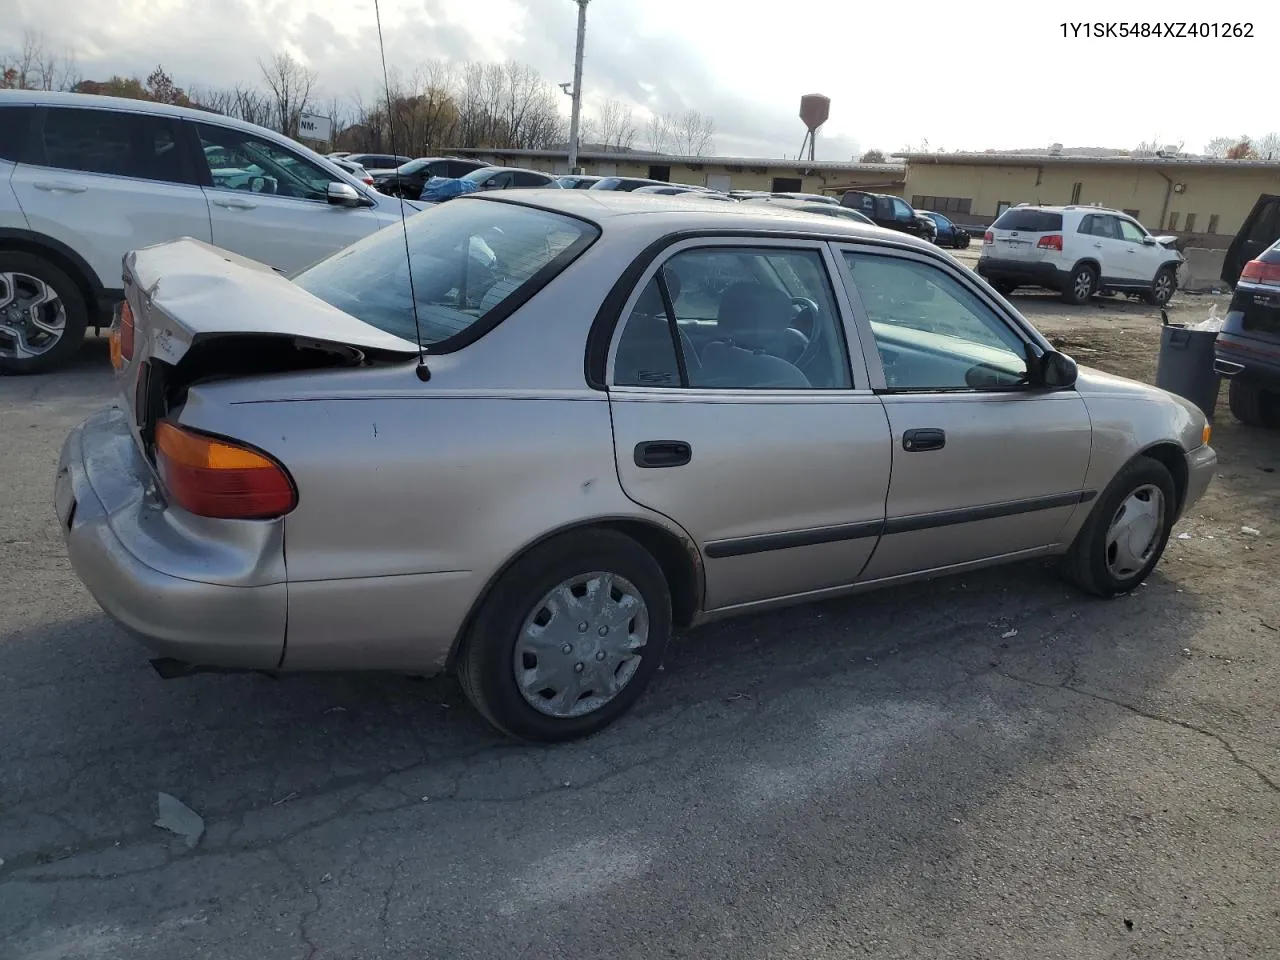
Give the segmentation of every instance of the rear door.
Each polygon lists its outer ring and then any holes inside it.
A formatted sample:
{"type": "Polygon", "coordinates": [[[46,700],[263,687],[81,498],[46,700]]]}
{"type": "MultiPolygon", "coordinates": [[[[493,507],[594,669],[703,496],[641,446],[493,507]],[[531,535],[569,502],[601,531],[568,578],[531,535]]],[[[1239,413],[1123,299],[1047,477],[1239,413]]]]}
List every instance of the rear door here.
{"type": "Polygon", "coordinates": [[[1258,256],[1280,237],[1280,195],[1261,195],[1225,254],[1221,279],[1230,285],[1235,285],[1245,264],[1258,256]]]}
{"type": "Polygon", "coordinates": [[[866,351],[871,376],[886,409],[892,437],[892,472],[883,537],[861,578],[866,581],[885,580],[992,560],[1032,555],[1058,543],[1063,527],[1089,494],[1082,489],[1091,453],[1091,422],[1083,400],[1074,389],[1050,391],[1022,386],[1027,335],[976,285],[967,269],[920,254],[850,243],[839,248],[852,302],[870,344],[866,351]]]}
{"type": "Polygon", "coordinates": [[[196,179],[195,166],[176,118],[121,109],[51,107],[37,110],[25,162],[16,165],[10,183],[31,230],[57,240],[84,256],[106,290],[119,290],[122,285],[122,258],[129,250],[182,236],[211,240],[209,209],[196,179]]]}
{"type": "Polygon", "coordinates": [[[824,243],[803,241],[699,238],[673,244],[641,276],[621,314],[606,369],[613,419],[617,470],[629,498],[672,519],[690,534],[704,559],[707,608],[718,609],[847,586],[855,582],[877,543],[889,478],[890,442],[883,406],[869,387],[858,344],[846,335],[847,302],[832,279],[835,265],[824,243]],[[803,312],[811,337],[798,337],[794,324],[803,312]]]}
{"type": "Polygon", "coordinates": [[[192,122],[206,166],[202,172],[215,245],[266,264],[286,273],[297,271],[376,231],[380,224],[372,210],[365,206],[350,207],[328,203],[327,187],[336,177],[305,157],[271,140],[233,128],[210,123],[192,122]]]}
{"type": "Polygon", "coordinates": [[[1097,259],[1103,282],[1124,280],[1124,259],[1125,253],[1117,218],[1108,214],[1091,214],[1082,218],[1078,232],[1079,237],[1083,244],[1079,250],[1071,250],[1077,260],[1087,257],[1097,259]]]}

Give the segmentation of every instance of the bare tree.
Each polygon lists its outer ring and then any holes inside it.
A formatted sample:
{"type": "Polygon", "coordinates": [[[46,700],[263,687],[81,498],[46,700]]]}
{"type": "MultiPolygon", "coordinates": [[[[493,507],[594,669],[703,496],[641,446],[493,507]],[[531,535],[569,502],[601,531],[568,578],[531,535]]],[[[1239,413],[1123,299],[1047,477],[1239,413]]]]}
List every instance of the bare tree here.
{"type": "Polygon", "coordinates": [[[668,153],[673,148],[674,136],[670,115],[653,113],[646,125],[646,132],[647,146],[652,153],[668,153]]]}
{"type": "Polygon", "coordinates": [[[269,91],[275,129],[293,137],[297,136],[300,116],[306,109],[316,81],[315,73],[297,60],[287,50],[275,53],[270,63],[258,62],[269,91]]]}
{"type": "Polygon", "coordinates": [[[712,119],[695,110],[689,110],[679,116],[672,118],[669,122],[673,135],[674,144],[676,152],[684,156],[704,156],[712,151],[715,126],[712,119]]]}
{"type": "Polygon", "coordinates": [[[609,99],[604,102],[597,116],[598,128],[595,135],[598,141],[606,150],[617,151],[624,151],[632,149],[638,134],[634,119],[634,113],[631,107],[615,99],[609,99]]]}
{"type": "Polygon", "coordinates": [[[1280,133],[1271,132],[1258,139],[1254,144],[1254,149],[1259,159],[1268,160],[1280,160],[1280,133]]]}
{"type": "Polygon", "coordinates": [[[1207,143],[1204,148],[1204,153],[1208,156],[1216,158],[1225,158],[1232,147],[1240,141],[1239,137],[1220,136],[1214,138],[1207,143]]]}

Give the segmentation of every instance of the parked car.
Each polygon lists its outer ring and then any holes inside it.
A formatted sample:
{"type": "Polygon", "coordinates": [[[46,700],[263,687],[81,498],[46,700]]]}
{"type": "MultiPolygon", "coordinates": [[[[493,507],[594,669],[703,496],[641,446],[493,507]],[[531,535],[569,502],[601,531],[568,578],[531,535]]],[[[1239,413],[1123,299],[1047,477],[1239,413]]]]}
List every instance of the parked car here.
{"type": "Polygon", "coordinates": [[[900,197],[854,190],[843,193],[840,201],[841,205],[858,211],[878,225],[931,241],[936,235],[936,227],[931,219],[917,212],[900,197]]]}
{"type": "Polygon", "coordinates": [[[373,177],[375,189],[390,196],[401,196],[412,199],[419,199],[428,181],[435,177],[457,179],[488,165],[477,161],[448,157],[424,157],[411,160],[392,170],[377,172],[373,177]]]}
{"type": "Polygon", "coordinates": [[[521,168],[496,166],[484,166],[456,178],[434,178],[428,182],[421,195],[422,202],[437,203],[474,191],[547,188],[562,189],[556,177],[543,172],[521,168]]]}
{"type": "MultiPolygon", "coordinates": [[[[1245,264],[1238,275],[1228,311],[1215,341],[1215,369],[1228,378],[1228,396],[1231,413],[1245,425],[1280,428],[1280,239],[1255,258],[1245,264]]],[[[1257,226],[1246,221],[1246,228],[1251,229],[1257,226]]]]}
{"type": "Polygon", "coordinates": [[[1222,280],[1230,286],[1236,284],[1246,264],[1259,256],[1280,238],[1280,195],[1263,194],[1259,198],[1229,246],[1225,256],[1221,276],[1222,280]]]}
{"type": "Polygon", "coordinates": [[[348,161],[343,158],[336,158],[330,157],[329,159],[337,166],[341,169],[345,170],[363,183],[369,186],[374,186],[374,178],[361,165],[348,161]]]}
{"type": "Polygon", "coordinates": [[[1005,296],[1020,286],[1036,286],[1058,290],[1069,304],[1083,304],[1100,292],[1136,293],[1153,306],[1163,306],[1171,299],[1177,287],[1177,271],[1184,259],[1174,236],[1152,236],[1137,220],[1118,210],[1086,205],[1048,206],[1023,204],[1006,209],[985,233],[977,271],[1005,296]]]}
{"type": "Polygon", "coordinates": [[[667,185],[665,181],[641,178],[621,177],[612,176],[603,177],[591,185],[588,189],[627,192],[632,191],[642,186],[651,185],[657,185],[662,186],[667,185]]]}
{"type": "Polygon", "coordinates": [[[123,263],[128,306],[111,332],[121,388],[115,405],[76,425],[63,446],[53,496],[72,567],[104,609],[150,647],[165,677],[216,667],[268,671],[378,669],[418,674],[456,670],[469,698],[496,728],[526,740],[565,740],[596,732],[626,713],[655,675],[671,631],[721,617],[1027,558],[1061,555],[1068,578],[1101,597],[1133,591],[1157,564],[1176,519],[1201,498],[1217,467],[1205,418],[1192,403],[1150,386],[1078,367],[972,272],[923,241],[836,217],[559,190],[472,194],[419,215],[342,251],[291,279],[193,239],[135,250],[123,263]]]}
{"type": "Polygon", "coordinates": [[[602,177],[586,175],[563,175],[556,178],[563,189],[588,189],[595,183],[602,179],[602,177]]]}
{"type": "Polygon", "coordinates": [[[128,250],[184,235],[211,242],[289,274],[401,218],[400,208],[333,162],[280,134],[214,113],[130,99],[21,90],[0,90],[0,276],[9,277],[10,310],[7,323],[0,324],[0,372],[48,372],[72,358],[88,327],[104,327],[121,295],[121,259],[128,250]],[[38,294],[41,311],[13,312],[14,304],[34,306],[38,294]]]}
{"type": "Polygon", "coordinates": [[[797,200],[773,195],[760,197],[748,197],[739,202],[746,204],[780,208],[849,220],[873,226],[873,221],[858,211],[837,204],[817,203],[805,200],[797,200]]]}
{"type": "Polygon", "coordinates": [[[958,249],[966,248],[970,245],[971,237],[969,231],[941,213],[930,211],[923,211],[923,214],[934,222],[936,229],[936,234],[933,242],[940,246],[958,249]]]}
{"type": "Polygon", "coordinates": [[[769,195],[781,199],[786,199],[797,200],[814,203],[821,203],[831,205],[840,205],[840,199],[828,195],[797,192],[776,192],[769,195]]]}
{"type": "Polygon", "coordinates": [[[347,153],[344,158],[352,162],[358,163],[371,171],[391,170],[410,162],[413,158],[405,156],[380,153],[347,153]]]}
{"type": "Polygon", "coordinates": [[[632,193],[639,195],[646,195],[681,196],[719,201],[736,202],[733,198],[724,193],[707,188],[703,186],[676,184],[651,184],[636,188],[632,193]]]}

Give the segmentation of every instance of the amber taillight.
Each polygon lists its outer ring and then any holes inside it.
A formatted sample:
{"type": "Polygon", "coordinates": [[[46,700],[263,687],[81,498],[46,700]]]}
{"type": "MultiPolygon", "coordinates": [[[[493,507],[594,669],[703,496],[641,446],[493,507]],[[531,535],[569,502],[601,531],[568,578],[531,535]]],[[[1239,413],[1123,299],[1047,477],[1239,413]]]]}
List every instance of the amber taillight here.
{"type": "Polygon", "coordinates": [[[168,421],[160,421],[156,426],[157,466],[168,495],[176,505],[196,515],[213,518],[253,520],[272,519],[288,513],[297,505],[297,494],[292,479],[283,467],[271,457],[250,447],[180,427],[168,421]]]}
{"type": "Polygon", "coordinates": [[[122,370],[126,363],[131,360],[134,352],[135,324],[132,309],[127,301],[122,301],[115,321],[109,335],[109,345],[112,364],[117,371],[122,370]]]}

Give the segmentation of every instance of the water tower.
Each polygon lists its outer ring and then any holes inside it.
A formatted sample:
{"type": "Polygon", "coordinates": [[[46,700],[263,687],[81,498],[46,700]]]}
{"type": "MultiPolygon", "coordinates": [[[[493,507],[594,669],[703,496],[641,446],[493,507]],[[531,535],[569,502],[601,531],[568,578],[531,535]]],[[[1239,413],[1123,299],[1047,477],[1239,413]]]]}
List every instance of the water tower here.
{"type": "Polygon", "coordinates": [[[816,144],[816,132],[828,120],[831,101],[829,97],[819,94],[809,94],[801,97],[799,115],[806,127],[807,132],[798,156],[803,159],[806,145],[808,149],[808,159],[813,161],[816,144]]]}

